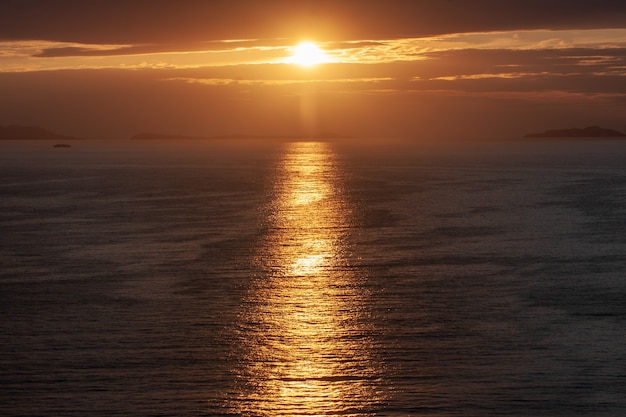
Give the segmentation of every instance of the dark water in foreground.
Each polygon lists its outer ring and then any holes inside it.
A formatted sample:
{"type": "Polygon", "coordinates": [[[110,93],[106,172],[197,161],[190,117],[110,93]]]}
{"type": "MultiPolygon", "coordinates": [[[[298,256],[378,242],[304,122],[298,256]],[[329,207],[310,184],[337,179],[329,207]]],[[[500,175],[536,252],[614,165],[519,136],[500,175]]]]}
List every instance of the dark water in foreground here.
{"type": "Polygon", "coordinates": [[[53,149],[49,143],[0,143],[0,415],[13,416],[336,416],[626,416],[626,142],[602,142],[478,144],[470,146],[363,147],[310,143],[226,145],[201,143],[77,143],[72,149],[53,149]]]}

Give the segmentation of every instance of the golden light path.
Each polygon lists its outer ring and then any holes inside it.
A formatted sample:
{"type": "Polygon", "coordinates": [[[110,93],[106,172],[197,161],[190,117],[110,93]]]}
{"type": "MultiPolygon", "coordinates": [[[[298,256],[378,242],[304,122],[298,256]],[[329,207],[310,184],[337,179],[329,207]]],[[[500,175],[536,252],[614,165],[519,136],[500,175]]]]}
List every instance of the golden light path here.
{"type": "Polygon", "coordinates": [[[260,248],[257,261],[261,272],[246,300],[246,308],[242,316],[241,340],[247,352],[242,361],[241,390],[236,412],[244,415],[269,416],[365,415],[374,405],[380,403],[380,364],[374,359],[365,303],[366,297],[357,272],[349,266],[345,256],[347,247],[346,236],[351,220],[351,211],[341,185],[341,175],[335,155],[327,143],[303,142],[290,144],[275,177],[275,201],[271,209],[270,230],[260,248]]]}

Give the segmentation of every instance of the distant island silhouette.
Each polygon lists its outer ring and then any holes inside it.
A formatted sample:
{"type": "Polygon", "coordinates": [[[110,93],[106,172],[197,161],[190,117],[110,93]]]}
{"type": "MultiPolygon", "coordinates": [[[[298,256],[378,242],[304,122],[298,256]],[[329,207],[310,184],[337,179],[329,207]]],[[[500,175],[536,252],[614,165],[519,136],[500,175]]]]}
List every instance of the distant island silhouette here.
{"type": "Polygon", "coordinates": [[[60,141],[67,140],[80,140],[81,138],[57,134],[43,128],[36,126],[30,126],[11,125],[7,126],[0,126],[0,140],[56,140],[60,141]]]}
{"type": "Polygon", "coordinates": [[[548,130],[542,133],[534,133],[526,134],[525,137],[530,138],[611,138],[626,137],[624,133],[611,129],[602,128],[598,126],[590,126],[583,128],[576,128],[562,129],[548,130]]]}
{"type": "Polygon", "coordinates": [[[307,140],[350,139],[351,136],[328,133],[307,136],[301,135],[257,135],[235,134],[203,137],[174,134],[146,133],[139,133],[134,135],[129,139],[134,140],[184,140],[188,139],[199,140],[239,139],[262,139],[285,140],[307,140]]]}

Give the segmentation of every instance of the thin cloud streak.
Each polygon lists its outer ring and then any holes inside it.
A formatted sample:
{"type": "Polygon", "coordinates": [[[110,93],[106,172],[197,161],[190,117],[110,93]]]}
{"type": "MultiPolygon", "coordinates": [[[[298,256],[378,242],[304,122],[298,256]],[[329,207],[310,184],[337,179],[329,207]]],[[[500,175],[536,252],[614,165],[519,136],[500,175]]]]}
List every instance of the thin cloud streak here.
{"type": "Polygon", "coordinates": [[[354,78],[332,79],[297,79],[283,80],[261,79],[248,80],[244,79],[212,78],[177,77],[165,79],[162,81],[182,81],[191,84],[199,84],[213,86],[223,86],[227,85],[244,86],[270,86],[316,84],[335,84],[358,83],[378,83],[386,81],[393,81],[393,78],[386,77],[370,78],[354,78]]]}
{"type": "MultiPolygon", "coordinates": [[[[53,70],[82,69],[109,69],[162,68],[192,68],[231,65],[250,64],[258,64],[278,62],[287,55],[288,46],[254,46],[208,49],[195,49],[183,51],[166,51],[152,52],[152,50],[163,48],[154,46],[125,46],[72,44],[40,42],[30,42],[15,46],[6,49],[11,52],[4,54],[0,54],[0,72],[19,72],[53,70]]],[[[227,45],[233,45],[233,41],[228,41],[227,45]]]]}

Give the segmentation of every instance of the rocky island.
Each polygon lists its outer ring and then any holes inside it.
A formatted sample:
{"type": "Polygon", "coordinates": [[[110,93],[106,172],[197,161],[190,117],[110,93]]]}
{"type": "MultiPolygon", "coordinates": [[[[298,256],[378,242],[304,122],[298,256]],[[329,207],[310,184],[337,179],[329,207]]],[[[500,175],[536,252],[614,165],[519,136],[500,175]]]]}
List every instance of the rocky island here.
{"type": "Polygon", "coordinates": [[[574,128],[564,129],[548,130],[542,133],[534,133],[526,134],[525,137],[530,138],[617,138],[626,137],[626,134],[616,130],[603,128],[596,126],[590,126],[583,128],[574,128]]]}

